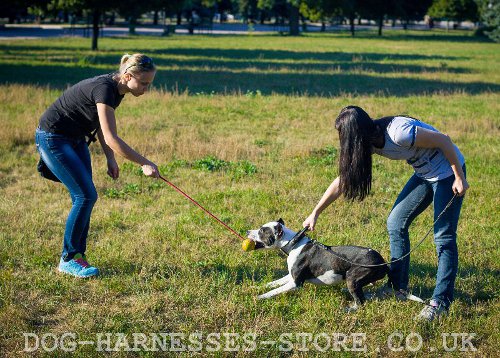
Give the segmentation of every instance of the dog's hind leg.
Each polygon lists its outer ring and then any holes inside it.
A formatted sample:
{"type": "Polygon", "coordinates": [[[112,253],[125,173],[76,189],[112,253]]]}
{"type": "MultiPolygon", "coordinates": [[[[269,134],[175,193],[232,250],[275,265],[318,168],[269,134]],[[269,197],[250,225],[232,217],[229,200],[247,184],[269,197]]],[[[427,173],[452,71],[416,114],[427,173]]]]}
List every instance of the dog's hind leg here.
{"type": "Polygon", "coordinates": [[[353,298],[356,306],[360,306],[361,305],[365,302],[365,298],[362,287],[353,283],[352,282],[351,286],[349,282],[347,283],[349,292],[353,298]]]}
{"type": "Polygon", "coordinates": [[[272,297],[279,294],[294,290],[296,290],[298,287],[294,280],[292,279],[286,283],[282,286],[277,288],[257,297],[259,299],[264,299],[272,297]]]}
{"type": "Polygon", "coordinates": [[[362,283],[351,276],[355,276],[353,275],[349,275],[349,271],[346,277],[346,282],[349,292],[353,298],[354,299],[355,307],[362,305],[365,301],[365,296],[364,296],[362,283]]]}
{"type": "Polygon", "coordinates": [[[292,278],[290,274],[289,274],[284,277],[274,281],[270,282],[265,285],[265,287],[269,288],[273,288],[281,286],[285,284],[289,281],[293,279],[292,278]]]}

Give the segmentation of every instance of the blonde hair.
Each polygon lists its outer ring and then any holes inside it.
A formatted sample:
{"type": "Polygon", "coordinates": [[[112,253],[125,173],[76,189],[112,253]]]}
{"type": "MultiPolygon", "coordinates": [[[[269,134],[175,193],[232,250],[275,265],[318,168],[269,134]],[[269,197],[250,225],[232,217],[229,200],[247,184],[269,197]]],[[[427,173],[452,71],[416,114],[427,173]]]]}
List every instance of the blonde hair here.
{"type": "Polygon", "coordinates": [[[133,55],[127,54],[123,55],[120,62],[119,73],[118,73],[120,77],[126,73],[130,73],[133,75],[138,75],[143,72],[148,72],[155,71],[156,67],[151,58],[143,54],[138,53],[133,55]]]}

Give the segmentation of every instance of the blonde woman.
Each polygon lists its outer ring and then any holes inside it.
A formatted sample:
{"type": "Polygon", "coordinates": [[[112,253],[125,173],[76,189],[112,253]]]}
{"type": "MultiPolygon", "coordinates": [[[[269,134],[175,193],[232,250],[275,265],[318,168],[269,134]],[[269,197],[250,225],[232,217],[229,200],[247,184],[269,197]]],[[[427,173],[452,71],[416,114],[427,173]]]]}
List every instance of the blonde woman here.
{"type": "Polygon", "coordinates": [[[119,177],[119,168],[115,159],[115,153],[142,166],[143,174],[155,178],[159,176],[157,165],[135,151],[123,140],[117,134],[115,111],[125,95],[129,93],[137,97],[145,93],[153,81],[156,73],[156,68],[151,58],[142,54],[127,55],[122,56],[118,72],[102,75],[84,80],[67,89],[45,112],[41,117],[36,132],[36,145],[42,159],[55,176],[68,188],[73,204],[66,222],[62,253],[58,269],[61,272],[82,278],[97,276],[100,271],[88,263],[85,254],[91,213],[97,198],[97,193],[93,182],[90,155],[85,138],[96,130],[98,138],[107,159],[108,175],[114,179],[119,177]]]}

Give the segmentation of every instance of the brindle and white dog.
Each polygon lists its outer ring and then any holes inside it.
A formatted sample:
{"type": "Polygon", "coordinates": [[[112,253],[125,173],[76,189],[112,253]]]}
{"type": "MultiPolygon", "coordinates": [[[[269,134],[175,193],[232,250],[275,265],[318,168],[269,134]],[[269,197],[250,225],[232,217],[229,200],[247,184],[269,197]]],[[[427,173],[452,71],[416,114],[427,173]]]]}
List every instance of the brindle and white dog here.
{"type": "MultiPolygon", "coordinates": [[[[274,289],[257,297],[260,299],[269,298],[279,294],[300,288],[306,282],[322,285],[333,285],[345,281],[349,292],[355,301],[351,309],[355,309],[365,301],[365,296],[363,292],[363,287],[385,277],[388,271],[387,265],[375,267],[366,267],[354,265],[336,256],[322,245],[315,242],[305,236],[290,250],[287,261],[289,275],[269,283],[265,286],[274,289]]],[[[277,221],[267,223],[257,230],[251,230],[247,232],[247,237],[256,243],[255,249],[282,249],[297,233],[286,227],[282,219],[277,221]]],[[[350,261],[364,265],[376,265],[385,263],[385,261],[377,251],[369,248],[357,246],[328,246],[335,254],[350,261]]]]}

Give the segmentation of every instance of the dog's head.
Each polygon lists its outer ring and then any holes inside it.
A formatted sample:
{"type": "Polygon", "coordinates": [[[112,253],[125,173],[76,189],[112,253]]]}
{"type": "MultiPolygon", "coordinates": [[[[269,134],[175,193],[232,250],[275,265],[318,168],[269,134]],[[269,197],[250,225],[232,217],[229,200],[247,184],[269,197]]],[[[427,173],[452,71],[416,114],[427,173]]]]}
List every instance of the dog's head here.
{"type": "Polygon", "coordinates": [[[278,249],[282,246],[279,244],[282,239],[284,235],[284,229],[285,225],[283,220],[280,218],[279,220],[267,223],[261,227],[257,230],[251,230],[247,231],[247,238],[255,242],[255,249],[270,249],[274,248],[278,249]]]}

